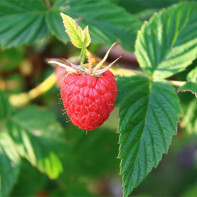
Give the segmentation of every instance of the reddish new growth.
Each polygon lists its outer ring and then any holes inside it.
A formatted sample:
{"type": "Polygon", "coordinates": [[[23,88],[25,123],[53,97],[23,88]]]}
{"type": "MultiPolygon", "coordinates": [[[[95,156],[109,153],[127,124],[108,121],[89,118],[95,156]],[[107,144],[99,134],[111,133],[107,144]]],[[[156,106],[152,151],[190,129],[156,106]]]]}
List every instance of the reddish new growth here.
{"type": "Polygon", "coordinates": [[[113,110],[116,97],[117,93],[117,87],[116,82],[113,75],[111,71],[108,70],[99,77],[97,78],[93,76],[88,75],[76,74],[68,74],[64,79],[61,85],[61,95],[65,109],[67,110],[67,113],[71,120],[73,124],[77,126],[82,129],[88,130],[92,130],[103,124],[103,122],[107,120],[111,111],[113,110]]]}

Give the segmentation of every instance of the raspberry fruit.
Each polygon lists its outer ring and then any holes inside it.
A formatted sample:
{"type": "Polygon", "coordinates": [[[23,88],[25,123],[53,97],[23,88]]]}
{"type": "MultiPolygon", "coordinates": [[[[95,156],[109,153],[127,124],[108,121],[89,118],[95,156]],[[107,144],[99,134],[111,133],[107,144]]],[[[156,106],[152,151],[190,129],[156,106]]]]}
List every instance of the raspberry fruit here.
{"type": "Polygon", "coordinates": [[[61,97],[63,101],[63,104],[72,123],[82,129],[88,130],[92,130],[103,124],[103,122],[107,120],[111,111],[113,110],[116,97],[117,93],[117,87],[116,82],[113,75],[111,71],[107,70],[101,76],[97,77],[92,76],[83,74],[76,74],[72,73],[67,75],[62,82],[61,87],[61,97]]]}

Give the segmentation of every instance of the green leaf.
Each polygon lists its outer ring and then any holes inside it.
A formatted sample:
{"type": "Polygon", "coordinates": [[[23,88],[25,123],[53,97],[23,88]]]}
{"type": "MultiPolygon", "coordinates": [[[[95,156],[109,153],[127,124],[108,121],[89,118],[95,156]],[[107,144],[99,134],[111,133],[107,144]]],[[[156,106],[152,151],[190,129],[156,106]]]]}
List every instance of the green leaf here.
{"type": "Polygon", "coordinates": [[[18,46],[24,44],[30,44],[42,39],[49,35],[49,31],[46,25],[45,21],[45,17],[46,7],[44,1],[40,0],[28,0],[24,1],[12,0],[1,0],[0,3],[0,44],[4,47],[18,46]]]}
{"type": "Polygon", "coordinates": [[[8,97],[4,94],[4,92],[0,90],[0,130],[1,128],[1,123],[9,116],[11,111],[11,107],[8,101],[8,97]]]}
{"type": "Polygon", "coordinates": [[[116,2],[119,6],[124,7],[127,11],[143,20],[146,19],[148,19],[152,14],[160,9],[165,8],[173,4],[180,2],[182,0],[153,0],[134,0],[130,1],[126,0],[116,0],[116,2]]]}
{"type": "Polygon", "coordinates": [[[83,30],[81,28],[74,19],[73,19],[69,16],[62,13],[61,14],[63,21],[64,27],[65,25],[66,32],[70,38],[73,45],[78,48],[83,48],[84,46],[83,34],[83,30]]]}
{"type": "Polygon", "coordinates": [[[197,43],[197,11],[197,2],[183,2],[171,7],[156,14],[153,17],[149,22],[145,22],[141,30],[138,34],[135,47],[136,51],[137,58],[142,69],[148,74],[152,76],[156,79],[166,78],[179,72],[184,70],[196,57],[197,43]]]}
{"type": "Polygon", "coordinates": [[[91,41],[90,34],[89,33],[89,29],[87,25],[86,27],[83,31],[83,36],[84,38],[83,39],[86,47],[88,47],[90,45],[91,41]]]}
{"type": "Polygon", "coordinates": [[[194,69],[189,72],[187,76],[187,80],[193,82],[193,83],[197,83],[197,65],[194,69]]]}
{"type": "Polygon", "coordinates": [[[14,144],[8,134],[1,130],[0,137],[0,197],[3,197],[8,195],[17,179],[19,171],[19,165],[20,163],[18,154],[15,148],[14,144]]]}
{"type": "Polygon", "coordinates": [[[187,82],[182,86],[178,88],[178,91],[183,91],[181,92],[189,91],[197,97],[197,83],[195,83],[188,81],[190,82],[187,82]]]}
{"type": "Polygon", "coordinates": [[[164,153],[167,153],[172,140],[173,135],[175,135],[177,131],[177,123],[179,120],[178,114],[180,113],[180,110],[178,98],[172,85],[165,81],[152,81],[145,77],[140,76],[128,77],[130,78],[122,77],[118,78],[117,82],[119,91],[117,99],[117,103],[119,107],[119,116],[120,120],[119,124],[120,140],[120,148],[119,157],[121,160],[121,171],[123,182],[123,192],[124,196],[128,196],[134,188],[138,186],[143,179],[150,173],[153,167],[157,167],[164,153]]]}
{"type": "Polygon", "coordinates": [[[28,160],[33,166],[37,167],[40,171],[45,173],[51,178],[56,178],[62,171],[62,165],[56,153],[56,149],[55,144],[61,145],[62,142],[57,140],[57,136],[59,136],[60,129],[60,125],[56,123],[54,116],[45,110],[40,110],[34,106],[30,106],[18,112],[11,117],[7,123],[7,129],[10,135],[16,144],[16,148],[20,155],[28,160]]]}
{"type": "Polygon", "coordinates": [[[128,13],[123,9],[105,0],[85,0],[81,1],[75,0],[71,0],[67,2],[63,0],[58,0],[60,1],[56,1],[52,8],[52,10],[47,14],[46,18],[48,26],[53,33],[60,39],[64,42],[68,40],[65,36],[64,28],[63,28],[61,20],[59,13],[62,12],[68,15],[74,19],[80,19],[77,21],[80,26],[84,28],[88,25],[89,27],[91,37],[93,42],[105,44],[111,46],[115,41],[119,40],[123,47],[127,50],[133,50],[134,43],[136,36],[137,32],[141,25],[141,21],[135,17],[128,13]]]}
{"type": "Polygon", "coordinates": [[[185,106],[182,103],[182,107],[183,115],[182,120],[183,126],[187,133],[192,134],[197,134],[197,115],[196,117],[197,111],[197,100],[195,99],[193,99],[190,103],[185,106]]]}

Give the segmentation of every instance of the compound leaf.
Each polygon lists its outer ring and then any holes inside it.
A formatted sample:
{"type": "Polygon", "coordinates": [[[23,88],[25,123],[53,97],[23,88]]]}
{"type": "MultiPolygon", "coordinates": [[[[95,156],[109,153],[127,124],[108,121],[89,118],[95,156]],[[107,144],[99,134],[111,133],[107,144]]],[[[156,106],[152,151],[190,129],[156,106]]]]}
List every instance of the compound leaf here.
{"type": "Polygon", "coordinates": [[[121,160],[121,171],[123,182],[123,192],[124,196],[128,196],[134,188],[138,186],[141,181],[149,174],[153,167],[157,167],[164,153],[167,153],[172,140],[173,135],[175,135],[177,131],[177,123],[179,120],[178,114],[180,113],[179,101],[175,91],[171,84],[165,81],[152,81],[146,77],[138,76],[132,77],[121,77],[117,80],[119,92],[117,100],[117,104],[119,107],[119,116],[120,120],[119,124],[120,140],[120,148],[119,157],[121,160]]]}

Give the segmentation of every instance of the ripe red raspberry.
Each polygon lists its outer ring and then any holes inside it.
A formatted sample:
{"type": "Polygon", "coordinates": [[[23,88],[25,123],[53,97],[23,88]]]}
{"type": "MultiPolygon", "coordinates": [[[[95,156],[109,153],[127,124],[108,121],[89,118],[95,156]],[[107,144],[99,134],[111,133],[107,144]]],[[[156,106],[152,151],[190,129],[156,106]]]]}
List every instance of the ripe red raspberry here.
{"type": "Polygon", "coordinates": [[[103,122],[107,120],[111,111],[113,110],[116,97],[117,93],[117,87],[116,82],[113,75],[111,71],[107,70],[109,71],[104,72],[101,76],[97,78],[93,76],[88,75],[76,74],[68,74],[64,79],[61,85],[61,97],[63,101],[63,104],[73,124],[77,126],[82,129],[88,130],[92,130],[103,124],[103,122]]]}

